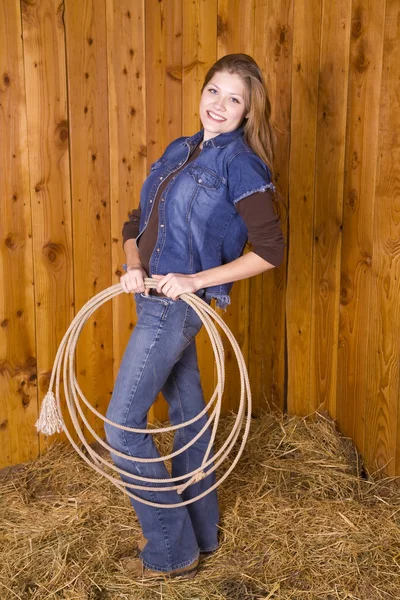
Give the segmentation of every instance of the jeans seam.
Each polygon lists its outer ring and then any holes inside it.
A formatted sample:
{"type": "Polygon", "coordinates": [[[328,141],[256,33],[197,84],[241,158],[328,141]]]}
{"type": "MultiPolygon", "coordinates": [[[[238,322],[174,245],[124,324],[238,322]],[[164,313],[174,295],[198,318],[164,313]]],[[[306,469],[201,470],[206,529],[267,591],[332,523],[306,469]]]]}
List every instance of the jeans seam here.
{"type": "MultiPolygon", "coordinates": [[[[156,512],[159,523],[162,531],[167,553],[168,561],[168,565],[171,561],[171,550],[167,535],[166,536],[166,531],[162,517],[161,511],[159,507],[155,507],[156,512]]],[[[133,465],[138,472],[139,476],[143,476],[143,473],[140,467],[140,463],[133,462],[133,465]]],[[[155,502],[157,499],[154,491],[150,491],[146,493],[148,493],[152,501],[155,502]]],[[[128,454],[132,457],[128,444],[127,444],[124,435],[124,444],[128,454]]],[[[146,483],[141,482],[142,485],[146,483]]],[[[138,493],[137,489],[135,493],[138,493]]]]}
{"type": "MultiPolygon", "coordinates": [[[[127,426],[127,418],[132,406],[135,395],[143,374],[150,355],[156,343],[159,341],[160,333],[163,327],[162,323],[164,315],[169,310],[169,306],[166,306],[160,319],[160,323],[157,330],[154,340],[149,349],[143,361],[137,378],[129,399],[125,413],[123,416],[123,421],[122,425],[127,426]]],[[[123,430],[123,435],[124,443],[126,443],[125,430],[123,430]]]]}
{"type": "MultiPolygon", "coordinates": [[[[184,421],[184,417],[182,403],[175,377],[174,370],[172,370],[172,378],[174,383],[174,387],[176,390],[177,397],[179,402],[181,416],[181,420],[182,424],[184,421]]],[[[189,454],[187,450],[185,453],[185,468],[187,474],[189,471],[189,454]]],[[[180,430],[183,440],[185,446],[186,443],[186,433],[184,433],[184,428],[180,428],[182,429],[180,430]]]]}
{"type": "MultiPolygon", "coordinates": [[[[147,362],[152,350],[159,339],[159,335],[162,328],[162,317],[155,336],[154,341],[151,345],[143,363],[133,391],[131,394],[123,420],[123,425],[127,425],[127,417],[130,411],[138,386],[143,374],[147,362]]],[[[168,561],[169,563],[171,560],[171,550],[168,541],[161,513],[158,507],[156,507],[156,512],[161,528],[163,535],[165,546],[167,551],[168,561]]],[[[122,435],[125,451],[126,449],[128,455],[132,456],[129,446],[126,439],[126,431],[122,429],[122,435]]],[[[134,465],[140,476],[143,476],[139,464],[135,462],[131,465],[134,465]]],[[[155,496],[155,492],[148,492],[153,502],[157,500],[155,496]]],[[[163,315],[168,311],[169,306],[166,306],[163,315]]],[[[141,435],[140,433],[135,435],[141,435]]]]}

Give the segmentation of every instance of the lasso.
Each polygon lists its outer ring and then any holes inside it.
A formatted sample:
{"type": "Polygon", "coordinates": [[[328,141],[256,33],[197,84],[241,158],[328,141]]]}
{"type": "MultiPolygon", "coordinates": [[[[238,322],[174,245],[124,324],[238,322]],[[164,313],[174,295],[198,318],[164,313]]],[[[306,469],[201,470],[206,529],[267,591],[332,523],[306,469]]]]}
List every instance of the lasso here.
{"type": "MultiPolygon", "coordinates": [[[[72,321],[59,346],[54,363],[48,392],[43,401],[40,416],[36,424],[37,430],[46,435],[64,431],[71,444],[84,461],[96,471],[105,477],[124,493],[142,503],[156,507],[173,508],[190,504],[207,495],[224,481],[235,467],[241,456],[249,433],[251,418],[251,394],[247,370],[242,353],[234,336],[221,317],[205,302],[193,293],[185,293],[180,296],[200,317],[209,335],[215,357],[217,372],[217,384],[211,399],[203,410],[193,419],[177,425],[161,428],[139,429],[125,426],[112,422],[98,412],[85,398],[80,388],[75,375],[75,349],[83,326],[99,306],[122,292],[122,285],[118,283],[99,293],[84,305],[72,321]],[[164,457],[150,459],[128,456],[112,448],[93,430],[84,414],[79,401],[78,395],[84,404],[100,419],[120,429],[136,433],[151,434],[176,430],[193,423],[203,416],[215,404],[206,424],[190,442],[178,450],[164,457]],[[104,467],[139,481],[155,484],[165,483],[165,479],[149,479],[120,469],[97,453],[86,441],[79,422],[78,415],[93,437],[108,451],[129,460],[137,462],[149,462],[166,461],[185,451],[200,438],[206,429],[212,424],[211,438],[200,467],[184,475],[167,480],[172,483],[179,481],[180,485],[172,485],[168,487],[151,487],[125,482],[109,474],[104,467]],[[215,324],[219,325],[226,335],[232,347],[239,365],[240,379],[240,405],[231,432],[219,450],[210,459],[209,457],[216,435],[220,416],[225,379],[224,352],[222,341],[215,324]],[[176,491],[179,495],[189,486],[206,477],[218,468],[231,452],[239,436],[244,421],[244,430],[239,448],[231,464],[225,473],[207,490],[193,498],[174,504],[163,504],[148,501],[130,492],[126,488],[155,492],[176,491]],[[76,443],[67,428],[62,416],[60,401],[60,378],[62,361],[63,367],[64,395],[72,423],[87,453],[76,443]],[[55,397],[53,392],[54,380],[56,381],[56,390],[55,397]]],[[[156,288],[157,282],[150,278],[145,278],[145,288],[156,288]]]]}

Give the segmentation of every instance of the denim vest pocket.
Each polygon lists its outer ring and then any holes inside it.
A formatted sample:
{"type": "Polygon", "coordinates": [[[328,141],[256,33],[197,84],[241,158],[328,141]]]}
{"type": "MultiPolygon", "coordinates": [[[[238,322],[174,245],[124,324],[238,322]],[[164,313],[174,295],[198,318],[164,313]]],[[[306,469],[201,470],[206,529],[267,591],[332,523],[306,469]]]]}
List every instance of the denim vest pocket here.
{"type": "Polygon", "coordinates": [[[164,161],[160,160],[158,160],[151,164],[150,169],[150,173],[158,168],[162,167],[164,165],[164,161]]]}
{"type": "Polygon", "coordinates": [[[190,166],[188,171],[195,181],[201,186],[211,189],[216,189],[221,185],[221,180],[218,175],[207,169],[203,167],[199,166],[190,166]]]}

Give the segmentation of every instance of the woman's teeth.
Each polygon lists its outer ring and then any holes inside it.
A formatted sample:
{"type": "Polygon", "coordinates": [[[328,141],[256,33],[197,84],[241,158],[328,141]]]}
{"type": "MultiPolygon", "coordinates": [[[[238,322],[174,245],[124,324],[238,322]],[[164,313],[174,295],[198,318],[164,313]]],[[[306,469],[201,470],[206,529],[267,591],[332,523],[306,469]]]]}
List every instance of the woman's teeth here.
{"type": "Polygon", "coordinates": [[[219,121],[225,121],[226,119],[219,116],[209,111],[207,111],[209,116],[214,120],[219,121]]]}

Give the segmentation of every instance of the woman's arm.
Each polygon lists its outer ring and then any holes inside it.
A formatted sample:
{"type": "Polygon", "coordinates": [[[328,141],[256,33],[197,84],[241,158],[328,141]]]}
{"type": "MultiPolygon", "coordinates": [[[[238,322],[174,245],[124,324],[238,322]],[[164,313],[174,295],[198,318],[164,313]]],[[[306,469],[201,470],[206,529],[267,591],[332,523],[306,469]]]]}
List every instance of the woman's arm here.
{"type": "Polygon", "coordinates": [[[135,239],[131,238],[126,240],[123,247],[126,255],[127,273],[121,276],[120,281],[122,287],[126,293],[144,293],[149,296],[149,289],[145,289],[144,280],[147,276],[147,274],[141,262],[135,239]]]}
{"type": "Polygon", "coordinates": [[[126,263],[128,267],[138,266],[142,266],[140,258],[138,249],[136,245],[136,240],[132,238],[126,240],[123,247],[126,257],[126,263]]]}
{"type": "Polygon", "coordinates": [[[157,291],[175,300],[183,293],[195,292],[202,288],[229,283],[257,275],[275,267],[253,252],[250,252],[229,263],[194,274],[184,274],[170,273],[166,275],[151,275],[154,279],[158,280],[157,291]]]}

